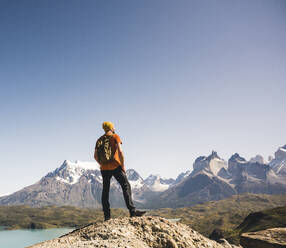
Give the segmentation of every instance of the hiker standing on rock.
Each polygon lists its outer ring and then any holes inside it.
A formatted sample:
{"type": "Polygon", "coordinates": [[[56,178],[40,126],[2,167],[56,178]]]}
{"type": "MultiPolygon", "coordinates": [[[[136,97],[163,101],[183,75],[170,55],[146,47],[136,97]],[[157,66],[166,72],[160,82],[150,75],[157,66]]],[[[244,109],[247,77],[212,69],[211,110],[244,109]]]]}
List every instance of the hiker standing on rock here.
{"type": "Polygon", "coordinates": [[[141,216],[146,213],[143,211],[136,210],[132,200],[131,187],[127,179],[123,153],[121,145],[122,143],[119,135],[115,134],[114,124],[110,122],[104,122],[102,126],[105,132],[105,134],[98,139],[96,143],[94,156],[95,160],[99,163],[103,181],[102,199],[102,203],[104,214],[104,221],[111,219],[109,199],[110,181],[113,175],[120,185],[121,185],[126,205],[130,213],[130,217],[141,216]]]}

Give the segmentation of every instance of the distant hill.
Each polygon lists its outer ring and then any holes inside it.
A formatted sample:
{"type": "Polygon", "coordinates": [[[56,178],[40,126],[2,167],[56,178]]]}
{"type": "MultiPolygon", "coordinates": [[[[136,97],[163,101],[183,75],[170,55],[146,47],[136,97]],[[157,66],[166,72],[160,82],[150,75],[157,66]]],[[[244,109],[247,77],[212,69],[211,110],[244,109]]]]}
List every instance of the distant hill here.
{"type": "MultiPolygon", "coordinates": [[[[56,206],[48,206],[35,208],[30,206],[0,206],[0,226],[5,226],[9,229],[43,229],[48,228],[69,227],[73,227],[77,228],[88,224],[92,222],[103,222],[103,211],[96,209],[79,208],[71,206],[64,206],[60,207],[56,206]]],[[[121,216],[128,216],[128,211],[124,209],[112,209],[112,216],[115,218],[121,216]]]]}
{"type": "Polygon", "coordinates": [[[277,227],[286,227],[286,206],[282,207],[279,207],[262,211],[255,212],[248,215],[244,220],[236,229],[237,230],[241,233],[258,231],[277,227]]]}
{"type": "MultiPolygon", "coordinates": [[[[274,208],[280,206],[286,206],[286,195],[267,195],[243,194],[233,196],[224,200],[207,202],[190,207],[178,208],[177,209],[165,208],[148,211],[148,215],[158,215],[165,218],[171,219],[180,218],[180,222],[188,225],[208,237],[214,229],[221,229],[225,231],[233,230],[240,225],[243,219],[247,217],[250,213],[274,208]]],[[[68,227],[78,227],[92,222],[104,220],[102,210],[94,209],[71,207],[73,206],[47,206],[38,208],[27,206],[0,206],[0,226],[7,226],[12,229],[23,228],[33,228],[68,227]]],[[[112,209],[112,217],[128,216],[128,209],[112,209]]]]}
{"type": "Polygon", "coordinates": [[[272,228],[275,228],[286,227],[286,204],[284,204],[285,206],[253,212],[246,216],[246,217],[243,221],[238,227],[234,229],[224,233],[225,238],[227,238],[230,242],[237,243],[238,243],[242,234],[245,233],[260,231],[272,228]]]}
{"type": "Polygon", "coordinates": [[[239,230],[234,231],[250,213],[261,211],[268,209],[272,209],[276,207],[286,206],[286,195],[277,195],[253,194],[245,193],[247,194],[235,195],[227,199],[216,201],[212,201],[188,207],[172,209],[173,208],[164,208],[156,210],[152,210],[149,214],[158,215],[165,218],[181,218],[181,222],[188,225],[192,228],[206,236],[208,236],[216,229],[221,230],[225,238],[229,238],[230,241],[238,243],[239,239],[239,230]]]}

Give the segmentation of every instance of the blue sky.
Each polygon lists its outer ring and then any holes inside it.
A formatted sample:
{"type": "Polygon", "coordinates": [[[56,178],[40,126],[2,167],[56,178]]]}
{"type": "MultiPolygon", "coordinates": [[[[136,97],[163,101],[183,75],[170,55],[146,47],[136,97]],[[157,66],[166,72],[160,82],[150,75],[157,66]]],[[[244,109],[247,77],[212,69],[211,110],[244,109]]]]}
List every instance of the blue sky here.
{"type": "Polygon", "coordinates": [[[265,158],[286,143],[285,121],[286,61],[286,4],[284,0],[222,1],[171,1],[167,0],[125,1],[112,0],[108,1],[36,1],[17,1],[5,0],[0,2],[0,111],[1,115],[0,164],[0,194],[10,193],[35,182],[47,173],[60,166],[65,159],[87,161],[93,160],[93,150],[96,139],[102,134],[101,123],[105,121],[114,121],[118,133],[122,138],[127,168],[135,168],[144,178],[152,173],[174,178],[181,172],[191,169],[195,158],[201,155],[209,155],[213,149],[226,160],[236,151],[247,159],[261,153],[265,158]]]}

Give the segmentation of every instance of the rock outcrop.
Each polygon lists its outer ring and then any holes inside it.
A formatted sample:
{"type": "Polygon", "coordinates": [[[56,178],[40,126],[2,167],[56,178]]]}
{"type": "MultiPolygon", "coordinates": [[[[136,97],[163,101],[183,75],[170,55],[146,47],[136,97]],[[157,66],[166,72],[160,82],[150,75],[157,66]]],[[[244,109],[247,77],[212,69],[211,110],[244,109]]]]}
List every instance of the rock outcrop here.
{"type": "Polygon", "coordinates": [[[286,145],[283,145],[285,146],[279,148],[275,153],[275,157],[270,163],[271,168],[275,171],[275,173],[279,176],[285,177],[286,175],[286,145]]]}
{"type": "Polygon", "coordinates": [[[273,228],[269,229],[255,232],[244,233],[241,235],[240,244],[245,248],[251,248],[255,247],[264,248],[279,248],[286,247],[286,228],[273,228]]]}
{"type": "Polygon", "coordinates": [[[126,248],[134,247],[139,248],[148,248],[152,247],[161,248],[197,248],[201,247],[210,248],[217,248],[236,247],[238,246],[231,245],[224,240],[222,240],[221,244],[207,238],[183,224],[179,223],[174,223],[166,219],[158,217],[145,216],[147,217],[133,218],[124,217],[124,218],[112,219],[106,222],[94,223],[74,231],[57,239],[44,242],[29,247],[32,248],[76,248],[87,247],[126,248]]]}

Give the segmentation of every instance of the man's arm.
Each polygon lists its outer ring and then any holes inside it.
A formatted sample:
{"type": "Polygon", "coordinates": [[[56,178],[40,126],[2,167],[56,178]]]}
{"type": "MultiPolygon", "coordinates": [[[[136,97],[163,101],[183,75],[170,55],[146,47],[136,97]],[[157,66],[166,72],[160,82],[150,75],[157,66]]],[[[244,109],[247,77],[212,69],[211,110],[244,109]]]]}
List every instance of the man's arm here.
{"type": "Polygon", "coordinates": [[[96,148],[94,154],[94,159],[99,163],[98,159],[97,150],[96,148]]]}
{"type": "Polygon", "coordinates": [[[124,157],[121,145],[120,143],[117,143],[117,147],[120,161],[121,165],[123,171],[126,172],[125,166],[124,163],[124,157]]]}

